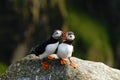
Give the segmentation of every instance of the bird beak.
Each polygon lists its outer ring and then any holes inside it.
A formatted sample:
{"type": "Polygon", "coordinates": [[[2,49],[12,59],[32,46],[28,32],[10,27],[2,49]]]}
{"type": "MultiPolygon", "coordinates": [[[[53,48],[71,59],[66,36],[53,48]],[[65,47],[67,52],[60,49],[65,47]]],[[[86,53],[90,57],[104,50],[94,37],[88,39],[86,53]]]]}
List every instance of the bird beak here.
{"type": "Polygon", "coordinates": [[[67,37],[66,39],[66,33],[64,32],[63,31],[62,42],[66,41],[67,37]]]}

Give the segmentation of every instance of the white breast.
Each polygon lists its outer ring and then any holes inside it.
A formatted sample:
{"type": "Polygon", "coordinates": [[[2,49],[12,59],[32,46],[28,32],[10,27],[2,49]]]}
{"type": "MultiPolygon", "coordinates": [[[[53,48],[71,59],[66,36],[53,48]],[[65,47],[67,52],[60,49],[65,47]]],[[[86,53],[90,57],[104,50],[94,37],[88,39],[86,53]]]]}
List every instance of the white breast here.
{"type": "Polygon", "coordinates": [[[59,42],[56,43],[47,45],[46,49],[45,47],[45,52],[40,55],[39,54],[40,59],[42,59],[54,53],[58,46],[59,42]]]}
{"type": "Polygon", "coordinates": [[[57,53],[58,57],[63,58],[67,58],[72,56],[73,48],[73,47],[74,46],[70,45],[64,43],[61,43],[58,47],[58,49],[57,53]]]}
{"type": "Polygon", "coordinates": [[[59,43],[60,42],[56,42],[58,43],[50,44],[46,47],[46,52],[49,53],[53,54],[57,48],[59,43]]]}

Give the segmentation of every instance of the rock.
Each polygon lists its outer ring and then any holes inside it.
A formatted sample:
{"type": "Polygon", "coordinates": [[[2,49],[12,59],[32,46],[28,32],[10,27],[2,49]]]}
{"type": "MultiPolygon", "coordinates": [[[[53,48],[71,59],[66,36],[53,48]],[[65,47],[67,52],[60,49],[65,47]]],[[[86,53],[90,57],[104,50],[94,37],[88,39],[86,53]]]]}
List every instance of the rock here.
{"type": "Polygon", "coordinates": [[[73,62],[77,63],[77,68],[74,68],[69,65],[69,61],[67,59],[67,64],[65,65],[61,65],[59,61],[59,59],[50,60],[46,59],[43,60],[49,63],[49,68],[48,70],[44,70],[41,66],[39,58],[33,54],[32,54],[30,55],[29,55],[23,58],[15,63],[10,65],[6,71],[1,77],[0,80],[120,80],[120,71],[116,69],[114,69],[102,63],[98,62],[88,61],[79,59],[75,57],[72,57],[73,62]]]}

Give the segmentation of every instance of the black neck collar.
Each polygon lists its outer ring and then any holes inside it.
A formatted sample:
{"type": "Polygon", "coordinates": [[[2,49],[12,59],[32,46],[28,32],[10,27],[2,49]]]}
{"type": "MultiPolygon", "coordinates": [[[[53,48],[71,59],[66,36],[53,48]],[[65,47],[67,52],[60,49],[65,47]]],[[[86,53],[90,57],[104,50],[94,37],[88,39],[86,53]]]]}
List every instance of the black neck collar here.
{"type": "Polygon", "coordinates": [[[71,45],[73,41],[72,41],[66,40],[68,41],[62,42],[70,45],[71,45]]]}
{"type": "Polygon", "coordinates": [[[50,40],[50,41],[54,42],[58,42],[60,40],[58,39],[54,39],[51,35],[50,40]]]}

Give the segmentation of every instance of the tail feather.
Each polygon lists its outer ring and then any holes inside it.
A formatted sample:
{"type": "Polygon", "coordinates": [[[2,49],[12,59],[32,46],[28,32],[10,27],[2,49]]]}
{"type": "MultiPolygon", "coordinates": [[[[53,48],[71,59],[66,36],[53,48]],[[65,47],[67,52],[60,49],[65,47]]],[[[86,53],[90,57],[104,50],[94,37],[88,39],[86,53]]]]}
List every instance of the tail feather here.
{"type": "Polygon", "coordinates": [[[37,51],[36,53],[35,48],[32,48],[29,52],[29,54],[37,54],[37,51]]]}

